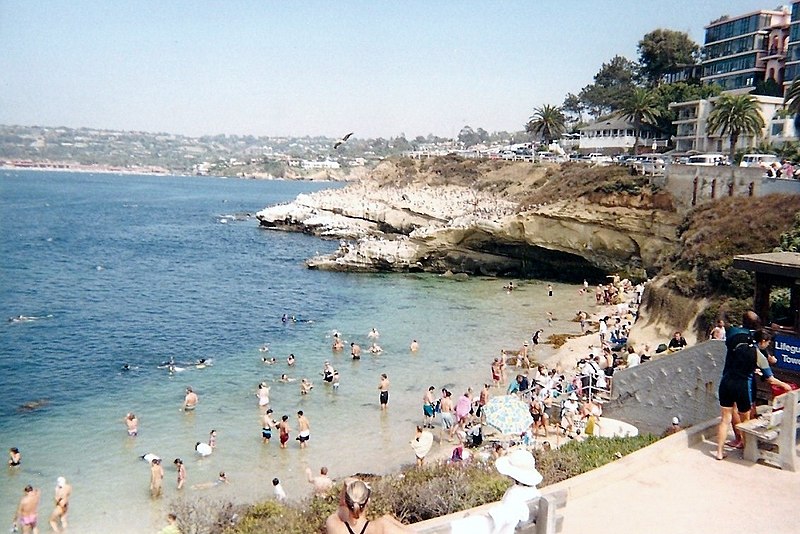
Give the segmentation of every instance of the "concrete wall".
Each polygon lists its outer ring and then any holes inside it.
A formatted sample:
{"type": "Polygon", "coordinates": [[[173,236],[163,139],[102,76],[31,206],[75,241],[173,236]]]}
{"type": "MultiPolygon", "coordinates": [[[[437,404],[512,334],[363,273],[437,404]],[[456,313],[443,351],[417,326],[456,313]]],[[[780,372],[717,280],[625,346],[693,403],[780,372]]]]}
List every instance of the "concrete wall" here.
{"type": "Polygon", "coordinates": [[[763,169],[725,166],[696,166],[673,164],[668,166],[664,176],[654,178],[654,183],[668,191],[674,196],[680,209],[688,209],[695,205],[732,195],[737,196],[763,196],[774,193],[800,194],[800,180],[765,178],[763,169]]]}
{"type": "Polygon", "coordinates": [[[717,392],[726,353],[724,341],[706,341],[697,345],[629,369],[618,371],[614,374],[611,400],[604,405],[603,415],[630,423],[637,427],[641,433],[661,434],[670,423],[673,417],[679,417],[683,426],[697,424],[720,416],[717,392]]]}

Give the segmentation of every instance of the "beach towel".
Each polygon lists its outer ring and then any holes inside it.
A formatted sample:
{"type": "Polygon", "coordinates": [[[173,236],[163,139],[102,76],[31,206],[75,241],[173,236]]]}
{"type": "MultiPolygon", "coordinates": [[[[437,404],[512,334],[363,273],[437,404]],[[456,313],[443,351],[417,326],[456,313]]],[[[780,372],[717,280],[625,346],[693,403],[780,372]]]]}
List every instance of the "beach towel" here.
{"type": "Polygon", "coordinates": [[[427,431],[423,431],[419,437],[412,440],[411,442],[411,446],[417,458],[424,458],[431,449],[433,442],[433,434],[427,431]]]}

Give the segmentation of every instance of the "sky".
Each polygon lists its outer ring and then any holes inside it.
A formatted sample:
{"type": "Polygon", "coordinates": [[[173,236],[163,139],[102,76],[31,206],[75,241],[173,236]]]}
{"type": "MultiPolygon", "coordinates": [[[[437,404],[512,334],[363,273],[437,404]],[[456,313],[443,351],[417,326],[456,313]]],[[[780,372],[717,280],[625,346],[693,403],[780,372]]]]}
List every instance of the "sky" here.
{"type": "Polygon", "coordinates": [[[68,0],[0,0],[0,124],[161,132],[193,136],[225,134],[264,136],[339,136],[352,131],[359,138],[434,135],[454,138],[465,125],[490,131],[521,131],[536,106],[561,104],[568,92],[577,94],[615,54],[638,60],[637,43],[649,32],[660,27],[685,32],[702,46],[705,25],[725,14],[736,15],[777,6],[768,0],[562,0],[478,1],[468,0],[350,1],[68,0]]]}

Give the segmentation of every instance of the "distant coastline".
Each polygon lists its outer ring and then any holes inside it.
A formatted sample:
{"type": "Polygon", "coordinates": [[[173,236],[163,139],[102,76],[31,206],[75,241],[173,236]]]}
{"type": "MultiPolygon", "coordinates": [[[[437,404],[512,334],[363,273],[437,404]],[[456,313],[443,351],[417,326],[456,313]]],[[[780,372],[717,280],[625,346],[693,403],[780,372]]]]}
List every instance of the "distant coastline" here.
{"type": "Polygon", "coordinates": [[[115,174],[161,176],[202,177],[213,178],[233,178],[253,180],[279,180],[323,182],[328,181],[341,181],[333,178],[313,176],[305,177],[280,177],[260,175],[256,176],[231,176],[206,174],[202,175],[188,174],[178,172],[159,167],[121,167],[95,164],[87,165],[74,163],[36,162],[29,161],[17,162],[0,161],[0,170],[27,171],[78,173],[115,174]]]}

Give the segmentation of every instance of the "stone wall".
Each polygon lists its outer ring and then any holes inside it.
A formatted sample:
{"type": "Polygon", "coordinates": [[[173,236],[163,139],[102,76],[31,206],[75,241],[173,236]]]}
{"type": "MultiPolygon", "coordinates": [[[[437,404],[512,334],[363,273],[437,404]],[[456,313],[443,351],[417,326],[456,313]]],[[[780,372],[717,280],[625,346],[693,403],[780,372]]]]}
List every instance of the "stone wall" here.
{"type": "Polygon", "coordinates": [[[654,183],[670,192],[675,197],[678,208],[683,211],[691,208],[692,206],[726,196],[763,196],[774,193],[800,194],[800,180],[767,178],[762,168],[721,166],[695,166],[674,164],[667,167],[665,176],[653,178],[654,183]]]}
{"type": "Polygon", "coordinates": [[[672,418],[678,416],[683,426],[694,425],[720,416],[717,392],[726,353],[725,344],[720,341],[706,341],[699,344],[632,368],[618,371],[614,374],[611,400],[604,405],[604,415],[630,423],[637,427],[641,433],[661,434],[670,423],[672,418]]]}

